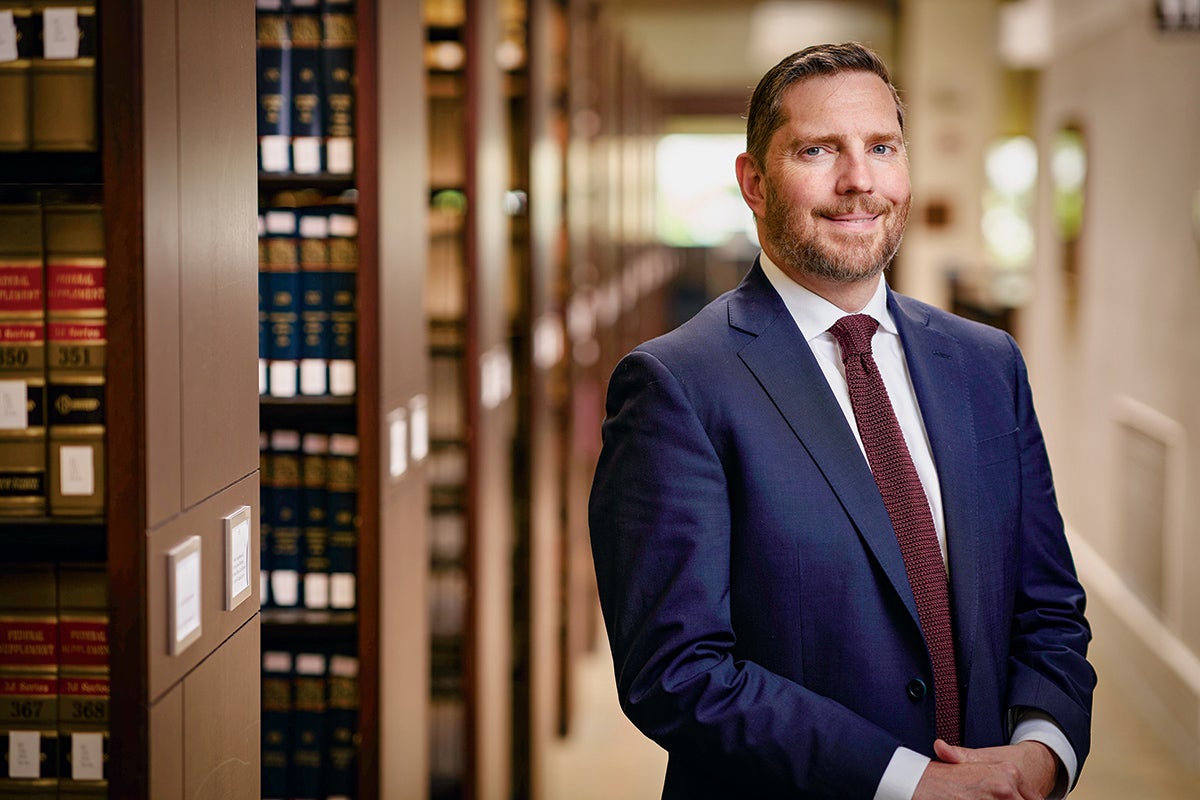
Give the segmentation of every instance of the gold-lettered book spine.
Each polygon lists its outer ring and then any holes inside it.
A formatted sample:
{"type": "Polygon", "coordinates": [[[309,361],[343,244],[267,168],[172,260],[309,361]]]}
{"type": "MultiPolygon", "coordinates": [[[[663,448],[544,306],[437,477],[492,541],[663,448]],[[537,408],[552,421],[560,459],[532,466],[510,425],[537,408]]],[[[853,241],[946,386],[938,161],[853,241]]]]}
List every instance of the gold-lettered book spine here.
{"type": "Polygon", "coordinates": [[[33,48],[37,39],[33,24],[32,11],[28,1],[0,0],[0,26],[9,26],[16,45],[0,57],[0,108],[5,110],[0,116],[0,151],[24,151],[31,148],[31,101],[30,78],[33,48]]]}
{"type": "Polygon", "coordinates": [[[34,150],[61,151],[95,151],[98,145],[96,74],[96,16],[94,3],[86,0],[33,0],[32,7],[35,20],[41,19],[41,42],[30,69],[31,117],[31,145],[34,150]]]}
{"type": "Polygon", "coordinates": [[[98,204],[65,204],[45,207],[47,326],[47,435],[49,450],[48,506],[51,516],[97,516],[103,513],[106,479],[104,471],[106,327],[106,304],[103,214],[98,204]]]}
{"type": "Polygon", "coordinates": [[[46,514],[46,492],[47,470],[45,412],[45,301],[42,244],[42,214],[37,204],[0,204],[0,516],[37,516],[46,514]]]}
{"type": "Polygon", "coordinates": [[[107,797],[110,690],[110,665],[107,577],[102,565],[62,564],[59,569],[59,700],[58,735],[61,746],[59,766],[59,797],[82,798],[103,798],[107,797]]]}

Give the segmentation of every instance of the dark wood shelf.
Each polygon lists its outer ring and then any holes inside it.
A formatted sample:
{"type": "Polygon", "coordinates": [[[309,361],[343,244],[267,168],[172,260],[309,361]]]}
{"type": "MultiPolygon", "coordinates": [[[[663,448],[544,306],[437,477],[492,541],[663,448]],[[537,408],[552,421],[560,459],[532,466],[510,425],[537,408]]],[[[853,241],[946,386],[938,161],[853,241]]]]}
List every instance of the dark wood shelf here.
{"type": "Polygon", "coordinates": [[[24,188],[90,186],[99,186],[104,178],[100,152],[30,151],[0,153],[0,185],[18,185],[24,188]]]}
{"type": "Polygon", "coordinates": [[[302,396],[291,398],[276,398],[265,396],[260,398],[260,425],[265,429],[293,428],[307,430],[326,430],[330,432],[353,433],[356,429],[356,397],[320,396],[302,396]]]}
{"type": "Polygon", "coordinates": [[[103,562],[107,556],[107,534],[104,519],[94,518],[7,517],[0,519],[0,539],[7,559],[20,562],[73,561],[103,562]]]}

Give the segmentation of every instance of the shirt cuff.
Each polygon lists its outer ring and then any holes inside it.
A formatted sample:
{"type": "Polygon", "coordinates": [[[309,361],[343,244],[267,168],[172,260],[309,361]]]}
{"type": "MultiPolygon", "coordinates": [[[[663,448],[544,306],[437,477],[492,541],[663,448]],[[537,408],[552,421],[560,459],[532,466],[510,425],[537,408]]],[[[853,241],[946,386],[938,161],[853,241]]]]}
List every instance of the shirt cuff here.
{"type": "Polygon", "coordinates": [[[894,753],[880,780],[873,800],[911,800],[922,776],[931,759],[915,751],[900,746],[894,753]]]}
{"type": "Polygon", "coordinates": [[[1066,736],[1049,715],[1031,708],[1021,708],[1016,711],[1016,722],[1011,739],[1012,745],[1024,741],[1037,741],[1048,747],[1057,757],[1059,762],[1059,776],[1054,791],[1046,800],[1060,800],[1065,797],[1075,782],[1078,766],[1076,755],[1066,736]]]}

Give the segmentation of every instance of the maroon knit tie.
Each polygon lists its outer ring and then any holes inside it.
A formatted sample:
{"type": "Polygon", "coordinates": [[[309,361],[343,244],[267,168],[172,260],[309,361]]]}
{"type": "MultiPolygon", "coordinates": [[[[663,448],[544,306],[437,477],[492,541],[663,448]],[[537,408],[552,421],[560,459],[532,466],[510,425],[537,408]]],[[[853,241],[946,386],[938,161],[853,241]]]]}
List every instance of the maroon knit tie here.
{"type": "Polygon", "coordinates": [[[869,315],[859,314],[842,318],[829,329],[841,346],[850,398],[867,458],[897,537],[933,666],[937,735],[955,746],[961,742],[960,710],[947,577],[928,501],[872,353],[871,342],[879,323],[869,315]]]}

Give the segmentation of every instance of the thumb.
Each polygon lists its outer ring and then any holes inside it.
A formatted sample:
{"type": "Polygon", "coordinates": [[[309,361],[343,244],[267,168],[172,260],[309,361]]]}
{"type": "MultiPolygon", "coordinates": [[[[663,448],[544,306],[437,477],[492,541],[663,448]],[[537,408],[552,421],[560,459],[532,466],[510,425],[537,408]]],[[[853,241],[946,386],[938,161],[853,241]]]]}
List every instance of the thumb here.
{"type": "Polygon", "coordinates": [[[946,742],[943,739],[939,738],[934,741],[934,751],[937,758],[941,761],[947,763],[964,763],[970,760],[970,750],[967,748],[951,745],[946,742]]]}

